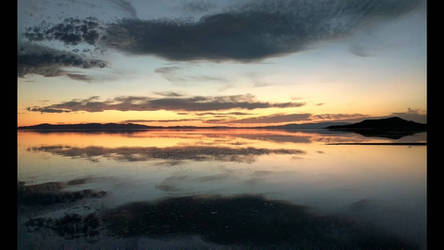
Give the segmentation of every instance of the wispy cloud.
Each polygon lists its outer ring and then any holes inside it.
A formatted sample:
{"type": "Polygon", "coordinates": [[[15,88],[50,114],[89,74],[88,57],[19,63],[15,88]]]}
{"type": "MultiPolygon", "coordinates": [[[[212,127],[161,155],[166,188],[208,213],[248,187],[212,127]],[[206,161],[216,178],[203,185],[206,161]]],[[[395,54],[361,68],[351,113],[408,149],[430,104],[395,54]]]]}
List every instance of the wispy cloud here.
{"type": "Polygon", "coordinates": [[[121,122],[126,123],[144,123],[159,122],[163,123],[180,122],[199,121],[202,121],[199,119],[163,119],[155,120],[139,119],[136,119],[132,120],[125,120],[121,122]]]}
{"type": "Polygon", "coordinates": [[[361,119],[369,117],[368,115],[356,113],[350,114],[335,113],[337,114],[321,114],[313,115],[311,118],[314,120],[344,120],[357,119],[361,119]]]}
{"type": "Polygon", "coordinates": [[[300,114],[275,114],[266,116],[262,116],[250,118],[238,119],[234,120],[230,120],[229,123],[277,123],[288,122],[305,121],[310,120],[311,114],[307,113],[302,113],[300,114]]]}
{"type": "Polygon", "coordinates": [[[72,79],[81,81],[85,81],[87,82],[91,81],[91,77],[87,75],[78,73],[67,73],[66,76],[72,79]]]}
{"type": "Polygon", "coordinates": [[[185,75],[184,73],[180,72],[181,68],[177,66],[168,66],[166,67],[161,67],[156,69],[155,72],[161,74],[164,78],[173,83],[177,83],[196,82],[220,82],[224,83],[229,81],[228,80],[222,77],[211,76],[207,75],[185,75]]]}
{"type": "Polygon", "coordinates": [[[122,0],[107,0],[117,6],[119,8],[129,13],[130,13],[131,17],[133,18],[137,18],[137,14],[136,10],[133,5],[132,5],[130,1],[122,0]]]}
{"type": "Polygon", "coordinates": [[[251,124],[260,123],[278,123],[301,122],[312,121],[317,122],[322,121],[350,121],[361,120],[365,118],[371,118],[367,115],[359,114],[322,114],[300,113],[287,114],[283,113],[273,114],[264,116],[260,116],[248,118],[238,119],[228,119],[230,118],[222,119],[209,119],[204,122],[211,123],[247,123],[251,124]]]}
{"type": "Polygon", "coordinates": [[[155,92],[153,93],[160,96],[173,97],[179,97],[184,95],[173,91],[161,91],[159,92],[155,92]]]}
{"type": "Polygon", "coordinates": [[[200,116],[205,116],[222,117],[239,116],[248,115],[252,115],[251,113],[241,112],[202,112],[200,113],[195,113],[195,115],[200,116]]]}
{"type": "Polygon", "coordinates": [[[418,109],[407,108],[409,109],[405,112],[398,112],[392,113],[393,116],[397,116],[404,119],[422,123],[426,123],[427,121],[427,116],[426,112],[422,112],[418,109]]]}
{"type": "Polygon", "coordinates": [[[250,94],[244,95],[218,96],[169,97],[158,98],[139,96],[125,96],[117,97],[103,101],[97,101],[98,97],[94,97],[81,100],[75,99],[70,101],[44,106],[35,106],[27,107],[28,111],[47,113],[50,112],[73,112],[77,111],[96,112],[101,112],[107,110],[132,111],[148,111],[161,110],[184,111],[211,111],[235,109],[246,109],[248,110],[266,108],[279,108],[300,107],[305,105],[305,103],[297,102],[290,102],[276,103],[264,102],[256,100],[254,96],[250,94]]]}

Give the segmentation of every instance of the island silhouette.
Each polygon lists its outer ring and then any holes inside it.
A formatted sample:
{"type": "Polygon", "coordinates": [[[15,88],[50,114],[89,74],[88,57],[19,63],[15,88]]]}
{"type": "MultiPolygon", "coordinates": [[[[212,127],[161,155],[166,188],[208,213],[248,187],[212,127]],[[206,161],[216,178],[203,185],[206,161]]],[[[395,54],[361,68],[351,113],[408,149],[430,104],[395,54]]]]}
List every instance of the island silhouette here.
{"type": "Polygon", "coordinates": [[[330,130],[343,131],[347,131],[354,132],[360,134],[364,136],[377,137],[384,137],[394,139],[398,139],[405,136],[414,134],[420,132],[426,131],[426,124],[418,123],[411,121],[406,120],[398,117],[389,117],[391,118],[375,119],[368,119],[357,123],[344,125],[334,125],[326,127],[330,130]]]}

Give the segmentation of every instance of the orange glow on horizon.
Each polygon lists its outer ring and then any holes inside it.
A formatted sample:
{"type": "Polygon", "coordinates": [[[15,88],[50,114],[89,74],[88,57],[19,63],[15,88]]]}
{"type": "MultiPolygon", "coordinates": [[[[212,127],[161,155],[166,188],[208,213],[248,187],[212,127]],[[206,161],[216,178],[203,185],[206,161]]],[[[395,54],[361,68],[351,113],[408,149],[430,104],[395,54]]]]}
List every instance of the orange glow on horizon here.
{"type": "MultiPolygon", "coordinates": [[[[223,118],[216,118],[209,116],[199,116],[192,113],[185,115],[179,115],[175,112],[167,111],[117,111],[91,112],[53,113],[21,112],[18,113],[18,127],[36,125],[45,123],[54,124],[71,124],[94,123],[130,123],[151,126],[171,127],[178,126],[213,127],[219,126],[240,127],[254,127],[269,126],[291,124],[299,124],[347,120],[346,118],[340,119],[320,119],[313,116],[306,120],[300,120],[281,122],[264,122],[238,123],[230,121],[266,116],[270,116],[277,113],[273,110],[263,110],[262,112],[254,111],[251,115],[239,116],[234,115],[223,118]],[[219,119],[222,121],[210,121],[213,119],[219,119]],[[149,117],[149,119],[144,119],[140,117],[149,117]],[[143,120],[150,120],[152,121],[146,122],[143,120]],[[176,123],[174,120],[178,120],[176,123]]],[[[366,117],[378,117],[387,116],[394,112],[387,112],[385,113],[374,113],[370,114],[364,113],[362,119],[366,117]]],[[[286,114],[311,113],[304,111],[296,111],[292,110],[285,112],[279,112],[279,114],[286,114]]],[[[348,119],[361,118],[357,116],[348,119]]]]}

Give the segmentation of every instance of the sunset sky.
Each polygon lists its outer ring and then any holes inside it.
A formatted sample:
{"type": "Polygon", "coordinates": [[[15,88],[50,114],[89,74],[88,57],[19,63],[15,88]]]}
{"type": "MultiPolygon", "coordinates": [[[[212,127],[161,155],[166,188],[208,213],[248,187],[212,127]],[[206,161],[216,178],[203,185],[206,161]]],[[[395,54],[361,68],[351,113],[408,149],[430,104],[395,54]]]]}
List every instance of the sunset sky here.
{"type": "Polygon", "coordinates": [[[422,0],[255,0],[167,0],[163,1],[145,0],[18,0],[18,126],[41,124],[129,122],[150,125],[174,126],[179,125],[213,126],[217,125],[246,126],[332,121],[357,121],[372,117],[396,116],[419,122],[426,122],[426,3],[422,0]]]}

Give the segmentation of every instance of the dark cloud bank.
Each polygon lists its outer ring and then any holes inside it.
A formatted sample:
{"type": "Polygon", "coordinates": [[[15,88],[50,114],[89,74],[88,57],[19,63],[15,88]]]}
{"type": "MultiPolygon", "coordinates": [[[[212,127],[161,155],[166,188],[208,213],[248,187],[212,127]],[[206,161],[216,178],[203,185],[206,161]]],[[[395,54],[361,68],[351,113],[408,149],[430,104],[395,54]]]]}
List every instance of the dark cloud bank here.
{"type": "Polygon", "coordinates": [[[49,25],[44,23],[39,26],[32,27],[28,27],[25,32],[24,36],[31,41],[55,40],[59,40],[68,45],[76,45],[80,43],[84,42],[91,45],[95,45],[99,38],[99,31],[104,28],[100,24],[97,19],[92,17],[89,17],[84,20],[76,18],[67,18],[62,22],[58,24],[54,25],[49,25]]]}
{"type": "Polygon", "coordinates": [[[91,112],[101,112],[106,110],[133,111],[173,110],[176,111],[204,111],[225,110],[238,108],[239,109],[248,109],[269,108],[276,107],[280,108],[293,107],[299,107],[305,105],[304,103],[296,102],[273,103],[257,101],[253,95],[247,94],[245,95],[219,96],[212,96],[206,97],[202,96],[184,97],[164,97],[158,98],[134,96],[117,97],[104,101],[98,101],[96,96],[87,99],[79,100],[75,99],[71,101],[45,106],[38,106],[28,107],[27,110],[30,111],[45,113],[56,113],[82,111],[91,112]]]}
{"type": "MultiPolygon", "coordinates": [[[[172,19],[168,20],[158,20],[122,19],[117,22],[103,25],[93,18],[83,20],[72,18],[66,19],[61,23],[53,25],[41,25],[29,28],[25,31],[24,36],[30,41],[57,40],[69,45],[75,45],[82,43],[93,45],[101,49],[112,48],[132,54],[143,55],[154,55],[171,60],[177,60],[181,61],[201,59],[216,61],[231,60],[244,62],[255,61],[274,56],[301,51],[314,43],[346,36],[367,25],[397,17],[410,11],[423,4],[422,0],[386,0],[382,1],[366,0],[345,0],[341,1],[331,0],[319,1],[287,0],[277,1],[255,1],[235,9],[202,17],[198,22],[192,22],[172,19]]],[[[29,55],[21,54],[18,59],[24,61],[29,71],[22,71],[21,76],[34,70],[29,68],[47,64],[52,57],[44,59],[39,58],[33,59],[29,55]]],[[[81,63],[70,64],[66,60],[62,60],[62,65],[81,66],[81,63]]],[[[121,2],[123,7],[128,6],[126,1],[114,1],[121,2]]],[[[134,8],[130,11],[135,14],[134,8]]]]}
{"type": "Polygon", "coordinates": [[[17,69],[19,78],[29,74],[38,74],[46,77],[50,77],[66,75],[72,78],[80,78],[85,79],[83,75],[70,72],[63,70],[62,67],[96,68],[102,68],[106,66],[106,62],[98,59],[89,59],[70,52],[62,51],[50,48],[32,44],[26,44],[19,47],[17,69]]]}
{"type": "Polygon", "coordinates": [[[262,1],[251,3],[237,10],[202,17],[198,22],[186,22],[128,19],[122,20],[107,27],[107,36],[104,40],[106,45],[127,52],[137,54],[152,54],[172,60],[190,60],[197,59],[250,61],[278,55],[300,51],[304,49],[313,42],[336,38],[350,34],[356,29],[377,19],[382,20],[398,16],[416,7],[421,2],[417,0],[401,0],[377,1],[369,0],[319,1],[307,1],[296,0],[292,1],[262,1]]]}

